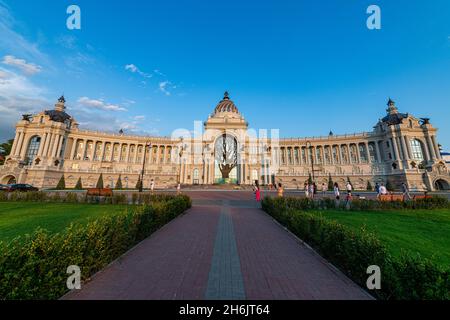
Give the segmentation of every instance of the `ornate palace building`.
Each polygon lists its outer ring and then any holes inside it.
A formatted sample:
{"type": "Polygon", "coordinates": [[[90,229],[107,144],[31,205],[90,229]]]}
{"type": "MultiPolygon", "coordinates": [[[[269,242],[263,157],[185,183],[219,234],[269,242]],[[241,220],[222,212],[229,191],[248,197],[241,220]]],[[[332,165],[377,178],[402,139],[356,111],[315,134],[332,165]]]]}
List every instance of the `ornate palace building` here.
{"type": "Polygon", "coordinates": [[[418,119],[409,114],[400,112],[393,101],[389,100],[385,116],[379,120],[371,132],[347,135],[330,135],[325,137],[280,139],[277,130],[271,130],[269,136],[267,130],[250,130],[247,122],[226,93],[209,118],[192,137],[187,131],[183,136],[163,137],[126,136],[123,132],[116,134],[82,130],[77,123],[66,111],[64,96],[60,98],[53,109],[33,115],[24,115],[22,120],[17,123],[15,138],[11,154],[7,158],[4,166],[0,167],[0,183],[25,183],[44,188],[54,188],[64,174],[67,188],[74,187],[80,177],[84,187],[94,187],[102,172],[105,186],[113,187],[120,176],[124,188],[134,188],[142,176],[145,188],[153,181],[157,188],[175,187],[178,183],[185,185],[199,185],[228,184],[251,185],[258,181],[262,186],[280,182],[287,188],[303,188],[304,183],[311,177],[320,185],[329,181],[329,177],[343,186],[349,178],[355,188],[365,190],[369,181],[372,186],[377,182],[399,186],[403,181],[413,190],[449,189],[450,177],[448,168],[441,156],[437,139],[437,129],[430,124],[429,119],[418,119]]]}

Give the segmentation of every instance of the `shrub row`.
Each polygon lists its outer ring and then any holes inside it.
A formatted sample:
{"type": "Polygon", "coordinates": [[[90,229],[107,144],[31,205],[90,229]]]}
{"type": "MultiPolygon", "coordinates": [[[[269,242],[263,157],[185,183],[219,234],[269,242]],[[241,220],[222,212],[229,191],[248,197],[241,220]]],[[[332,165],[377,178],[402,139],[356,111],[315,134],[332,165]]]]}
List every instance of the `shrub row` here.
{"type": "Polygon", "coordinates": [[[381,299],[412,300],[427,299],[446,300],[450,299],[450,275],[449,270],[443,270],[430,260],[410,255],[405,253],[399,258],[393,258],[388,252],[386,248],[375,235],[363,229],[356,232],[334,221],[296,209],[292,207],[292,200],[279,198],[275,199],[268,197],[263,200],[263,209],[300,238],[316,249],[319,253],[362,287],[366,289],[366,282],[369,275],[366,274],[367,268],[372,265],[378,265],[381,269],[382,289],[371,293],[381,299]]]}
{"type": "Polygon", "coordinates": [[[313,200],[308,198],[285,198],[281,200],[280,204],[287,208],[302,210],[319,210],[336,209],[357,211],[378,210],[389,210],[393,209],[398,210],[408,209],[406,210],[423,209],[431,210],[436,209],[443,209],[450,208],[450,202],[447,198],[437,196],[430,198],[405,201],[384,201],[360,199],[353,199],[348,207],[345,200],[338,201],[329,198],[313,200]]]}
{"type": "Polygon", "coordinates": [[[84,281],[139,242],[146,238],[165,224],[181,214],[191,206],[191,200],[184,196],[178,196],[166,201],[153,202],[149,205],[138,206],[128,210],[122,214],[105,217],[91,221],[86,225],[72,225],[65,231],[57,234],[51,235],[42,229],[27,237],[26,242],[21,239],[17,239],[9,243],[0,243],[0,299],[57,299],[67,292],[66,283],[68,275],[66,273],[68,266],[77,265],[82,269],[82,280],[84,281]]]}
{"type": "Polygon", "coordinates": [[[118,204],[129,204],[129,203],[138,205],[141,204],[149,204],[155,202],[168,201],[173,199],[174,195],[142,193],[133,193],[130,200],[127,193],[114,193],[112,197],[107,197],[87,196],[86,193],[74,192],[47,192],[39,191],[37,192],[14,192],[10,193],[4,192],[0,192],[0,202],[4,202],[8,201],[15,202],[50,202],[73,203],[95,203],[118,204]]]}

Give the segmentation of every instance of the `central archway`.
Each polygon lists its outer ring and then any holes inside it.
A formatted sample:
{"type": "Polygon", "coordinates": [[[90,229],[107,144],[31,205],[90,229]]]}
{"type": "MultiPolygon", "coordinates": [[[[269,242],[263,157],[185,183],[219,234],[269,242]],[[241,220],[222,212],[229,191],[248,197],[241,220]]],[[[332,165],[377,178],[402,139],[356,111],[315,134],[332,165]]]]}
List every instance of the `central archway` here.
{"type": "Polygon", "coordinates": [[[442,179],[439,179],[435,181],[435,189],[441,191],[443,191],[450,190],[450,188],[449,184],[446,180],[442,179]]]}
{"type": "Polygon", "coordinates": [[[218,138],[215,143],[215,183],[220,184],[238,184],[238,144],[237,139],[233,136],[224,134],[218,138]]]}

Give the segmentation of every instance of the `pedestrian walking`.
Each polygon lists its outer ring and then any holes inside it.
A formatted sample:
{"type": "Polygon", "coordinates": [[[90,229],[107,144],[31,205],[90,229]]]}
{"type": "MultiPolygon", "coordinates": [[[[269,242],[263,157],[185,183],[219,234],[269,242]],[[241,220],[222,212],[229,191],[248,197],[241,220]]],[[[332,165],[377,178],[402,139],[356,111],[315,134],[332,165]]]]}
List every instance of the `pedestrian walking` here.
{"type": "Polygon", "coordinates": [[[325,196],[328,188],[327,187],[325,183],[322,183],[322,195],[325,196]]]}
{"type": "Polygon", "coordinates": [[[305,183],[304,188],[306,198],[309,198],[309,184],[305,183]]]}
{"type": "Polygon", "coordinates": [[[182,184],[178,183],[177,188],[177,195],[180,195],[181,193],[181,185],[182,184]]]}
{"type": "Polygon", "coordinates": [[[255,197],[257,202],[260,202],[261,200],[261,190],[259,184],[257,183],[255,187],[255,197]]]}
{"type": "Polygon", "coordinates": [[[314,200],[312,199],[314,199],[315,189],[315,185],[313,184],[309,184],[309,195],[310,199],[314,200]]]}
{"type": "Polygon", "coordinates": [[[350,182],[348,182],[346,186],[347,193],[350,194],[352,193],[353,189],[353,188],[350,182]]]}
{"type": "Polygon", "coordinates": [[[151,194],[154,194],[155,184],[154,180],[151,180],[151,194]]]}
{"type": "Polygon", "coordinates": [[[412,199],[410,193],[409,194],[409,189],[407,185],[405,184],[407,183],[402,183],[402,187],[403,197],[404,201],[409,200],[411,200],[412,199]]]}
{"type": "Polygon", "coordinates": [[[340,192],[338,183],[334,183],[333,192],[334,192],[335,200],[336,207],[339,207],[340,201],[340,192]]]}

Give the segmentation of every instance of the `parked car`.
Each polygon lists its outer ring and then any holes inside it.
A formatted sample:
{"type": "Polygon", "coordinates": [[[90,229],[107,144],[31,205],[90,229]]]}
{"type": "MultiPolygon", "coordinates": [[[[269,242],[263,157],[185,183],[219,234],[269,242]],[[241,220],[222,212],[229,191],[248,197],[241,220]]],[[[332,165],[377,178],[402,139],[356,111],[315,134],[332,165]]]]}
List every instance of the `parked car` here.
{"type": "Polygon", "coordinates": [[[11,192],[28,192],[39,191],[39,189],[28,184],[11,184],[13,185],[9,185],[5,186],[7,187],[6,191],[11,192]]]}
{"type": "Polygon", "coordinates": [[[8,190],[8,186],[6,185],[4,185],[0,184],[0,192],[3,191],[7,191],[8,190]]]}

